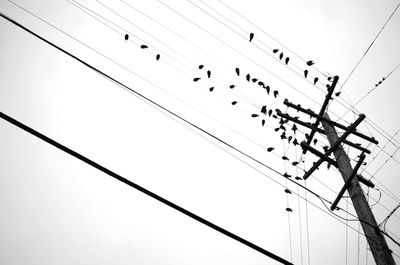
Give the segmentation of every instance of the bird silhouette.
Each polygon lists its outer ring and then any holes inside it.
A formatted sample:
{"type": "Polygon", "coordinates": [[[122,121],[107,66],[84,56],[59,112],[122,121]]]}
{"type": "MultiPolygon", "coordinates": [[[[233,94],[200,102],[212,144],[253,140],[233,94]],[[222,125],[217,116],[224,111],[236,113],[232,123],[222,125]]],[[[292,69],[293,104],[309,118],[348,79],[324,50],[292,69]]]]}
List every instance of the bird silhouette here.
{"type": "Polygon", "coordinates": [[[259,116],[258,114],[252,114],[251,117],[255,118],[259,116]]]}
{"type": "Polygon", "coordinates": [[[283,191],[285,191],[285,193],[292,194],[292,192],[287,188],[283,191]]]}
{"type": "Polygon", "coordinates": [[[290,59],[291,58],[287,57],[285,59],[285,64],[288,65],[290,59]]]}
{"type": "Polygon", "coordinates": [[[260,80],[257,84],[260,86],[264,86],[264,83],[261,81],[260,80]]]}
{"type": "Polygon", "coordinates": [[[257,78],[253,78],[251,80],[253,83],[257,82],[258,79],[257,78]]]}
{"type": "Polygon", "coordinates": [[[285,156],[282,156],[282,160],[286,160],[289,161],[289,158],[285,156]]]}
{"type": "Polygon", "coordinates": [[[200,80],[202,78],[199,77],[197,77],[192,80],[195,82],[196,82],[200,80]]]}
{"type": "Polygon", "coordinates": [[[266,149],[268,150],[266,151],[270,152],[274,150],[276,148],[272,147],[270,147],[266,149]]]}
{"type": "Polygon", "coordinates": [[[297,128],[296,124],[293,124],[292,129],[295,134],[297,130],[297,128]]]}
{"type": "Polygon", "coordinates": [[[211,93],[214,89],[214,87],[210,87],[209,90],[211,93]]]}
{"type": "Polygon", "coordinates": [[[268,112],[269,117],[271,117],[273,111],[272,110],[271,108],[268,112]]]}
{"type": "Polygon", "coordinates": [[[281,52],[279,56],[280,61],[283,57],[285,55],[281,52]]]}
{"type": "Polygon", "coordinates": [[[250,74],[247,74],[246,76],[246,80],[249,81],[250,81],[250,74]]]}
{"type": "Polygon", "coordinates": [[[267,112],[266,105],[264,105],[263,107],[262,105],[261,112],[262,113],[266,115],[267,112]]]}
{"type": "Polygon", "coordinates": [[[238,76],[240,76],[240,69],[239,68],[235,68],[235,71],[238,76]]]}
{"type": "Polygon", "coordinates": [[[207,70],[207,77],[210,78],[211,76],[211,71],[209,70],[207,70]]]}
{"type": "Polygon", "coordinates": [[[314,145],[317,145],[315,144],[319,141],[316,139],[313,140],[314,145]]]}
{"type": "Polygon", "coordinates": [[[277,53],[279,50],[280,49],[273,49],[273,53],[277,53]]]}
{"type": "Polygon", "coordinates": [[[204,65],[199,65],[198,67],[199,69],[203,69],[204,65]]]}
{"type": "Polygon", "coordinates": [[[288,139],[288,143],[290,143],[293,138],[293,136],[289,136],[288,139]]]}
{"type": "Polygon", "coordinates": [[[140,45],[141,49],[147,49],[149,47],[146,45],[141,45],[141,47],[140,45]]]}
{"type": "Polygon", "coordinates": [[[157,54],[156,57],[157,62],[160,58],[160,54],[157,54]]]}
{"type": "Polygon", "coordinates": [[[287,178],[291,178],[292,176],[286,172],[282,175],[287,178]]]}
{"type": "Polygon", "coordinates": [[[296,166],[300,163],[296,161],[292,162],[293,167],[294,166],[296,166]]]}
{"type": "Polygon", "coordinates": [[[268,95],[270,92],[270,86],[266,85],[268,86],[265,86],[265,88],[267,92],[268,95]]]}
{"type": "Polygon", "coordinates": [[[293,212],[293,210],[291,208],[287,207],[286,210],[288,212],[293,212]]]}
{"type": "Polygon", "coordinates": [[[281,129],[285,131],[286,131],[286,129],[282,124],[278,127],[281,129]]]}
{"type": "Polygon", "coordinates": [[[280,136],[281,139],[283,140],[287,138],[286,135],[286,134],[284,131],[280,136]]]}
{"type": "Polygon", "coordinates": [[[299,144],[296,138],[293,140],[293,144],[296,146],[297,145],[299,145],[299,144]]]}
{"type": "Polygon", "coordinates": [[[278,127],[273,130],[277,132],[278,132],[280,128],[278,127]]]}
{"type": "Polygon", "coordinates": [[[277,98],[278,94],[278,91],[276,90],[275,89],[273,93],[275,98],[277,98]]]}
{"type": "Polygon", "coordinates": [[[305,63],[309,66],[311,66],[315,64],[315,62],[314,61],[310,60],[305,63]]]}
{"type": "Polygon", "coordinates": [[[297,176],[294,178],[297,180],[301,180],[303,179],[297,176]]]}
{"type": "Polygon", "coordinates": [[[232,89],[236,86],[234,85],[230,85],[229,88],[232,89]]]}
{"type": "Polygon", "coordinates": [[[129,37],[129,35],[127,34],[125,34],[125,41],[128,41],[129,37]]]}
{"type": "Polygon", "coordinates": [[[261,121],[263,127],[265,124],[265,119],[262,119],[262,123],[261,121]]]}
{"type": "Polygon", "coordinates": [[[231,104],[233,105],[235,105],[239,102],[235,101],[232,101],[231,104]]]}
{"type": "Polygon", "coordinates": [[[338,92],[337,93],[336,91],[335,96],[339,97],[341,93],[341,91],[338,92]]]}
{"type": "Polygon", "coordinates": [[[254,33],[250,33],[249,39],[250,43],[252,41],[254,37],[254,33]]]}
{"type": "Polygon", "coordinates": [[[304,70],[304,77],[307,78],[308,74],[308,70],[304,70]]]}
{"type": "Polygon", "coordinates": [[[323,146],[323,149],[326,153],[328,151],[329,147],[327,146],[323,146]]]}
{"type": "Polygon", "coordinates": [[[318,77],[315,77],[314,80],[314,84],[315,86],[318,81],[318,77]]]}

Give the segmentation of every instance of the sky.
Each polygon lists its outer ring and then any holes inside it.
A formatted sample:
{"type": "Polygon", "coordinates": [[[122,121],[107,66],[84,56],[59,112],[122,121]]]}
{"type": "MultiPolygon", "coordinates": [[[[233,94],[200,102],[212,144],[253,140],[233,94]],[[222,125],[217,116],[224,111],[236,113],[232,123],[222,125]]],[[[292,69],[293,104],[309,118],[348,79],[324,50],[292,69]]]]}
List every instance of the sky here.
{"type": "MultiPolygon", "coordinates": [[[[344,183],[337,169],[326,170],[326,163],[306,181],[297,179],[319,158],[307,152],[297,167],[290,164],[301,159],[301,148],[281,139],[282,130],[276,132],[279,120],[260,113],[262,105],[269,110],[277,109],[308,122],[314,120],[283,105],[284,99],[318,112],[326,94],[327,76],[339,75],[339,81],[335,91],[342,91],[327,108],[331,119],[348,126],[362,113],[368,117],[358,126],[359,131],[378,140],[380,144],[374,145],[353,135],[348,139],[372,150],[361,170],[362,175],[375,183],[376,189],[362,187],[379,224],[400,202],[398,174],[400,157],[397,151],[400,145],[399,95],[400,69],[392,72],[400,62],[400,14],[396,12],[350,77],[346,79],[397,5],[398,1],[320,1],[312,0],[258,1],[160,0],[138,1],[74,0],[56,1],[0,0],[0,11],[40,35],[202,129],[198,129],[146,101],[5,20],[0,18],[0,111],[18,120],[147,189],[295,264],[375,264],[361,228],[354,218],[355,211],[350,200],[345,197],[339,203],[340,211],[331,212],[319,199],[295,184],[303,185],[332,202],[344,183]],[[278,58],[281,52],[290,59],[288,65],[278,58]],[[258,80],[270,86],[270,93],[258,85],[258,80]],[[258,79],[255,83],[246,81],[246,74],[258,79]],[[281,176],[286,172],[291,175],[292,183],[281,176]],[[305,64],[308,60],[316,62],[311,68],[305,64]],[[309,70],[308,79],[302,74],[305,69],[309,70]],[[387,77],[375,90],[375,84],[387,77]],[[254,33],[254,38],[249,42],[249,33],[254,33]],[[314,77],[320,78],[317,84],[313,84],[314,77]]],[[[0,264],[279,264],[273,260],[223,235],[104,174],[5,121],[0,120],[0,264]]],[[[396,212],[387,223],[386,228],[400,242],[400,213],[396,212]]],[[[286,133],[301,141],[309,130],[301,127],[294,135],[289,122],[286,133]]],[[[386,239],[396,262],[400,262],[400,247],[386,239]]],[[[361,151],[344,146],[354,166],[361,151]]],[[[328,140],[322,135],[317,135],[318,142],[314,147],[322,151],[328,140]]]]}

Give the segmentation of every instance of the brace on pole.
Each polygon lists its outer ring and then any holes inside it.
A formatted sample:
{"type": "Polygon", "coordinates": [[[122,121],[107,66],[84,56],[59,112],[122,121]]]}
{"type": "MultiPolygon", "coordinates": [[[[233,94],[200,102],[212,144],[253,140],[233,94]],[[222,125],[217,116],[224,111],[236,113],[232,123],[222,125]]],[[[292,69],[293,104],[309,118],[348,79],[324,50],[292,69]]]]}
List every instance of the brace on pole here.
{"type": "Polygon", "coordinates": [[[333,212],[334,209],[336,209],[337,205],[347,189],[350,185],[353,179],[357,174],[357,172],[358,170],[365,158],[365,154],[363,152],[360,157],[360,160],[358,161],[351,174],[347,179],[344,185],[338,194],[336,198],[332,204],[330,208],[333,212]]]}
{"type": "MultiPolygon", "coordinates": [[[[304,122],[295,118],[294,118],[287,114],[282,113],[278,108],[276,111],[277,115],[281,117],[299,124],[300,125],[301,125],[308,128],[313,129],[312,124],[310,123],[304,122]]],[[[368,154],[372,153],[371,152],[371,151],[365,148],[358,144],[355,144],[347,140],[344,140],[343,143],[352,147],[368,154]]],[[[324,130],[319,128],[316,128],[317,133],[326,134],[324,130]]],[[[347,129],[347,127],[344,128],[347,129]]]]}
{"type": "Polygon", "coordinates": [[[337,167],[337,164],[335,160],[327,156],[323,153],[312,147],[308,145],[307,144],[305,141],[302,141],[300,144],[300,146],[304,149],[306,149],[312,153],[316,155],[322,159],[323,159],[327,162],[337,167]]]}
{"type": "MultiPolygon", "coordinates": [[[[326,151],[325,156],[329,156],[343,141],[351,132],[353,130],[360,124],[363,119],[365,119],[365,115],[363,114],[361,114],[357,120],[353,123],[333,145],[326,151]]],[[[307,171],[303,177],[303,179],[307,179],[319,166],[324,160],[322,158],[315,163],[314,164],[309,171],[307,171]]]]}
{"type": "MultiPolygon", "coordinates": [[[[310,144],[318,127],[320,120],[319,116],[322,116],[325,112],[329,102],[332,98],[332,95],[339,78],[338,76],[334,76],[334,78],[332,84],[329,88],[328,93],[326,96],[322,106],[321,107],[319,114],[316,118],[316,120],[313,126],[312,125],[312,130],[307,140],[307,145],[311,145],[310,144]]],[[[307,149],[303,149],[303,153],[304,155],[307,151],[307,149]]]]}
{"type": "MultiPolygon", "coordinates": [[[[295,109],[309,115],[313,117],[319,118],[320,121],[324,121],[328,123],[341,129],[346,130],[347,128],[346,126],[334,121],[329,120],[322,116],[317,114],[314,112],[310,110],[302,108],[300,105],[296,105],[290,102],[286,99],[285,98],[284,103],[287,106],[295,109]]],[[[372,142],[373,144],[377,144],[379,143],[374,137],[370,137],[363,134],[359,132],[355,131],[351,133],[365,140],[372,142]]]]}

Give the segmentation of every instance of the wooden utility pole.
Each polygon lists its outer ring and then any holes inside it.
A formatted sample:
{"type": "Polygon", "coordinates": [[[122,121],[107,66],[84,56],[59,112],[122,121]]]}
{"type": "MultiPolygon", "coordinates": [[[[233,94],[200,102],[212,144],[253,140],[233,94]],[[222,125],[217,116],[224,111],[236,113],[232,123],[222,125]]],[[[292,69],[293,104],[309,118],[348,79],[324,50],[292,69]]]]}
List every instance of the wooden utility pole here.
{"type": "MultiPolygon", "coordinates": [[[[334,150],[334,155],[336,159],[336,163],[343,178],[344,182],[348,184],[347,189],[361,224],[375,261],[377,265],[394,265],[395,263],[390,250],[383,235],[379,229],[378,225],[366,199],[357,178],[353,178],[348,181],[349,178],[353,177],[356,172],[352,167],[350,161],[341,144],[339,144],[334,150]]],[[[334,127],[329,124],[326,120],[330,120],[329,115],[326,113],[322,116],[327,119],[321,121],[326,134],[331,146],[338,142],[339,137],[334,127]]]]}

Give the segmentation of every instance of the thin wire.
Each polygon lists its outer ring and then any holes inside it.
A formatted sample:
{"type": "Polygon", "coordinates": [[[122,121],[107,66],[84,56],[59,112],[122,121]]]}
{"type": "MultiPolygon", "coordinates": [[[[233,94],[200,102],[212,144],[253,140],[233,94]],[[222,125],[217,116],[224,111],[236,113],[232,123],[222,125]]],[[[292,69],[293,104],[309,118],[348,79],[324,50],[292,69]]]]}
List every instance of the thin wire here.
{"type": "Polygon", "coordinates": [[[343,90],[344,85],[345,85],[356,69],[368,52],[379,36],[390,20],[400,5],[400,2],[399,2],[396,7],[387,20],[384,24],[383,26],[370,44],[367,49],[357,63],[353,69],[343,83],[340,89],[341,90],[343,90]]]}
{"type": "MultiPolygon", "coordinates": [[[[300,198],[301,197],[297,196],[298,209],[299,225],[299,233],[300,249],[301,265],[303,265],[303,249],[302,244],[303,246],[302,231],[302,226],[301,209],[300,198]]],[[[297,155],[297,149],[295,146],[294,151],[296,160],[296,162],[298,158],[297,155]]],[[[300,194],[300,190],[298,185],[297,188],[297,193],[300,194]]],[[[298,169],[296,166],[296,176],[298,176],[298,169]]]]}

